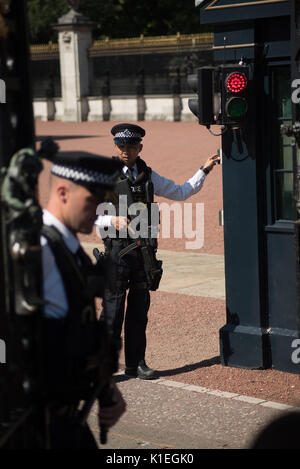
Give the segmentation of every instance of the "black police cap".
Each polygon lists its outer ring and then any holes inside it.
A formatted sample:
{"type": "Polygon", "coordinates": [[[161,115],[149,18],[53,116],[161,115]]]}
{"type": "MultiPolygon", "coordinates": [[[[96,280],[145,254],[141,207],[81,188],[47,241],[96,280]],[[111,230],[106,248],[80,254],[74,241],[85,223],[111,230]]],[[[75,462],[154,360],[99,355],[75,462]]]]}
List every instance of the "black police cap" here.
{"type": "Polygon", "coordinates": [[[53,165],[51,168],[51,173],[57,176],[71,181],[85,187],[92,193],[102,195],[104,190],[113,188],[120,174],[123,164],[121,161],[99,155],[81,151],[71,152],[60,152],[51,158],[53,165]]]}
{"type": "Polygon", "coordinates": [[[137,125],[126,123],[121,123],[123,124],[118,124],[112,127],[111,132],[114,137],[114,142],[116,145],[125,144],[138,144],[146,134],[145,130],[141,127],[137,125]]]}

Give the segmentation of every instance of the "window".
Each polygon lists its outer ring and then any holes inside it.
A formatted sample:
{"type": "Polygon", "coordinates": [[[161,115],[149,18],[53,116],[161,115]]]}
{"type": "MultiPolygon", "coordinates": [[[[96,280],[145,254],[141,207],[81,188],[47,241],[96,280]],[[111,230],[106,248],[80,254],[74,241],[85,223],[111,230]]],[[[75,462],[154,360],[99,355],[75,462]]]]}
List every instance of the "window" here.
{"type": "Polygon", "coordinates": [[[291,93],[290,74],[290,66],[280,66],[275,69],[273,73],[273,95],[275,112],[273,129],[274,141],[274,150],[275,154],[273,159],[274,163],[275,209],[275,216],[276,220],[293,220],[293,158],[291,142],[291,138],[281,134],[280,128],[282,124],[288,125],[292,123],[291,93]]]}

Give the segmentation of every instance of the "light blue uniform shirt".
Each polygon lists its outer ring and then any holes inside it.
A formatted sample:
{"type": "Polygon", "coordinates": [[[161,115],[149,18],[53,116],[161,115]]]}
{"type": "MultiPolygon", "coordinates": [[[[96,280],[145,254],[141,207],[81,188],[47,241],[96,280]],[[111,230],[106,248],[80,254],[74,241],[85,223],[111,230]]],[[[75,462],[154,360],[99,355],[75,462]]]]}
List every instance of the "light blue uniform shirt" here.
{"type": "MultiPolygon", "coordinates": [[[[151,178],[154,188],[154,193],[155,195],[164,197],[168,199],[179,201],[183,201],[200,191],[206,177],[205,173],[200,169],[187,181],[181,185],[177,184],[173,181],[160,175],[152,170],[151,174],[151,178]]],[[[102,228],[107,226],[111,226],[111,215],[99,215],[95,223],[98,227],[102,228]]],[[[131,170],[134,180],[138,174],[136,163],[131,170]]],[[[128,170],[127,166],[124,166],[122,170],[126,174],[128,170]]]]}
{"type": "MultiPolygon", "coordinates": [[[[68,303],[61,275],[56,264],[54,256],[45,237],[41,236],[42,257],[43,275],[43,281],[44,299],[46,303],[44,310],[44,317],[59,319],[66,317],[68,310],[68,303]]],[[[53,226],[60,232],[65,243],[69,250],[74,254],[75,254],[80,245],[77,238],[67,227],[48,211],[44,209],[43,214],[43,221],[45,225],[53,226]]]]}

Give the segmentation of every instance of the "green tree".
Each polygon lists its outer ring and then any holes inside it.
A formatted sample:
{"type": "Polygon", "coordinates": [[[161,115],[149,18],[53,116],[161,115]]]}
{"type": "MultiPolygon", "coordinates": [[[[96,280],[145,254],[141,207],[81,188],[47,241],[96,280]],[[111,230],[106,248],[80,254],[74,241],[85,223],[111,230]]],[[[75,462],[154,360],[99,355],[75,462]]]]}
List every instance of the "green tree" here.
{"type": "MultiPolygon", "coordinates": [[[[100,39],[107,36],[113,38],[135,37],[142,34],[149,36],[175,34],[179,31],[183,34],[200,32],[199,10],[195,6],[194,0],[161,0],[157,2],[146,0],[85,0],[80,3],[79,11],[95,22],[93,34],[94,39],[100,39]]],[[[56,33],[51,29],[51,24],[56,23],[59,17],[68,11],[69,6],[65,0],[28,0],[28,6],[31,38],[32,42],[47,42],[54,39],[56,33]]]]}
{"type": "Polygon", "coordinates": [[[196,33],[200,31],[200,26],[199,9],[196,9],[194,0],[189,0],[184,2],[181,0],[160,0],[157,2],[145,0],[105,0],[85,0],[80,6],[80,10],[87,16],[91,17],[97,22],[96,35],[98,38],[108,36],[112,38],[135,37],[141,34],[148,36],[174,34],[178,32],[185,33],[196,33]]]}
{"type": "Polygon", "coordinates": [[[53,24],[57,23],[58,18],[68,11],[69,7],[65,0],[28,0],[27,2],[29,26],[30,37],[31,43],[44,43],[52,40],[56,40],[57,34],[52,27],[53,24]]]}

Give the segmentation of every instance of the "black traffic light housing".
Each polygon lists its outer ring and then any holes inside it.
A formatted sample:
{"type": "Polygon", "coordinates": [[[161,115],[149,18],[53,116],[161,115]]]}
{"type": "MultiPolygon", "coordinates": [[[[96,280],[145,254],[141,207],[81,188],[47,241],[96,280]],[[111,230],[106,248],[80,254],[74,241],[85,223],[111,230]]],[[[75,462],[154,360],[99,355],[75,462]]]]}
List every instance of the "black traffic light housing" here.
{"type": "Polygon", "coordinates": [[[249,66],[244,64],[232,64],[215,67],[204,67],[198,68],[194,74],[188,75],[188,83],[195,93],[197,93],[197,98],[192,98],[188,100],[188,106],[191,111],[198,119],[199,124],[204,125],[209,128],[212,125],[222,125],[226,127],[241,127],[245,122],[247,116],[248,104],[249,66]]]}
{"type": "Polygon", "coordinates": [[[219,69],[219,73],[221,97],[221,124],[240,127],[244,123],[247,116],[248,106],[249,73],[249,67],[246,65],[222,65],[219,69]]]}
{"type": "Polygon", "coordinates": [[[213,90],[214,72],[214,67],[202,67],[197,69],[195,73],[188,76],[187,80],[189,85],[193,90],[198,95],[197,98],[192,98],[188,100],[188,104],[189,108],[194,115],[197,116],[199,124],[208,126],[215,123],[214,113],[213,106],[213,100],[214,94],[213,90]]]}

